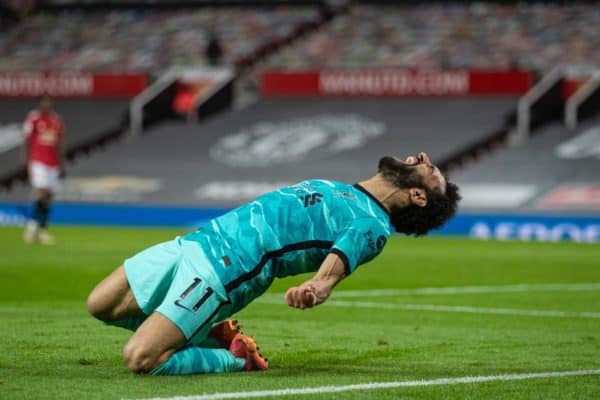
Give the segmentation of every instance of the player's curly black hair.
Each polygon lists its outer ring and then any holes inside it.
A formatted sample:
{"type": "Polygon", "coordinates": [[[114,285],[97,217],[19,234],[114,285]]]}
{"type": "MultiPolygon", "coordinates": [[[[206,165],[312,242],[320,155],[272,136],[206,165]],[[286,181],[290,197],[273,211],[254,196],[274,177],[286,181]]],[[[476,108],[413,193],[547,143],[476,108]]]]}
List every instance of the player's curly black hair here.
{"type": "Polygon", "coordinates": [[[442,226],[456,213],[458,202],[461,198],[457,185],[446,180],[447,184],[445,194],[437,190],[432,190],[424,185],[420,185],[420,188],[426,192],[427,203],[423,208],[413,204],[406,207],[399,207],[391,210],[391,222],[397,232],[404,233],[408,235],[420,236],[425,235],[431,230],[442,226]]]}
{"type": "Polygon", "coordinates": [[[412,204],[405,207],[396,207],[391,209],[391,223],[398,232],[410,235],[419,236],[426,235],[430,230],[441,227],[455,214],[461,197],[457,185],[448,181],[446,175],[446,189],[444,193],[436,189],[432,189],[423,183],[421,178],[411,166],[399,163],[391,157],[383,157],[379,162],[378,171],[388,180],[396,186],[403,189],[418,188],[425,192],[427,200],[426,206],[422,207],[412,204]]]}

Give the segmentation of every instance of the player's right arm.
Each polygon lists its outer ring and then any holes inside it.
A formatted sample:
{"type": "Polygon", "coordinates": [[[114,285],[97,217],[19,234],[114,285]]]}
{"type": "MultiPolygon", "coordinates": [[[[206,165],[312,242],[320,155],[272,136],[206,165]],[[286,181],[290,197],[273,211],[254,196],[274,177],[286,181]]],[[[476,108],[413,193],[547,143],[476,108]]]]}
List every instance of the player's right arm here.
{"type": "Polygon", "coordinates": [[[389,230],[378,220],[372,217],[365,217],[356,219],[349,223],[336,239],[329,253],[322,263],[314,277],[299,286],[288,289],[285,296],[286,302],[292,307],[303,309],[312,307],[323,303],[330,295],[332,290],[342,279],[355,271],[358,266],[369,261],[379,254],[383,248],[389,235],[389,230]]]}
{"type": "Polygon", "coordinates": [[[29,138],[24,138],[20,151],[20,158],[22,163],[27,164],[29,159],[29,138]]]}
{"type": "Polygon", "coordinates": [[[289,306],[301,309],[313,307],[322,303],[329,297],[333,289],[346,275],[345,271],[346,269],[344,262],[338,254],[330,253],[324,260],[316,274],[309,280],[296,287],[289,288],[285,295],[285,299],[289,306]]]}

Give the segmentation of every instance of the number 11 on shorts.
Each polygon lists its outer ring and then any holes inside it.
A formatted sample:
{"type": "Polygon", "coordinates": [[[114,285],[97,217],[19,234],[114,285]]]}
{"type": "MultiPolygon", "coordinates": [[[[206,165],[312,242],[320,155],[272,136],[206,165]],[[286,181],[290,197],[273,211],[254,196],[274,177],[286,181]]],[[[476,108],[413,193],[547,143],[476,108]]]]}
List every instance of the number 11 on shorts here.
{"type": "Polygon", "coordinates": [[[197,312],[200,308],[208,299],[214,292],[213,289],[205,285],[200,285],[203,281],[199,278],[194,278],[193,282],[183,291],[179,297],[175,302],[176,306],[180,307],[192,312],[197,312]],[[194,302],[200,295],[200,297],[194,304],[194,302]]]}

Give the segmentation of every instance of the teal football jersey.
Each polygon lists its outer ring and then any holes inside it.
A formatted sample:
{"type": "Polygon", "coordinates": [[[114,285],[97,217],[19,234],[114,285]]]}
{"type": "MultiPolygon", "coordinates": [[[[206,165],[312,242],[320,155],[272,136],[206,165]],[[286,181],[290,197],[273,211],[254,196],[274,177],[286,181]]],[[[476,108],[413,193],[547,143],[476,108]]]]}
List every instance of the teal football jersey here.
{"type": "Polygon", "coordinates": [[[327,254],[332,253],[338,254],[344,263],[347,275],[351,274],[360,265],[369,261],[381,252],[390,234],[389,216],[381,203],[360,186],[325,180],[309,180],[268,193],[201,226],[197,231],[188,234],[182,239],[197,242],[205,252],[222,284],[235,312],[239,310],[266,291],[275,278],[317,271],[327,254]]]}

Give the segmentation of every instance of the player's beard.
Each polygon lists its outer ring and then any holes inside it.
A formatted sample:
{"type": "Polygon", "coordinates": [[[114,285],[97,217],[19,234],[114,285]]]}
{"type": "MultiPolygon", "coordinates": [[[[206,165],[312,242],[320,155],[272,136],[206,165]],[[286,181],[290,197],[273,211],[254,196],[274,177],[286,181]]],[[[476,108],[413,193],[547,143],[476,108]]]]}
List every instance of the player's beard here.
{"type": "Polygon", "coordinates": [[[407,189],[416,187],[418,188],[422,188],[423,184],[420,177],[413,166],[408,165],[399,161],[393,157],[386,156],[381,158],[379,161],[378,170],[383,176],[386,179],[395,186],[402,189],[407,189]]]}
{"type": "MultiPolygon", "coordinates": [[[[387,180],[395,186],[401,189],[421,188],[427,192],[414,166],[407,165],[392,157],[382,157],[379,162],[379,172],[387,180]]],[[[419,207],[413,204],[403,207],[392,207],[390,214],[390,222],[398,232],[408,234],[424,234],[427,230],[427,222],[429,218],[427,211],[424,207],[419,207]]]]}

